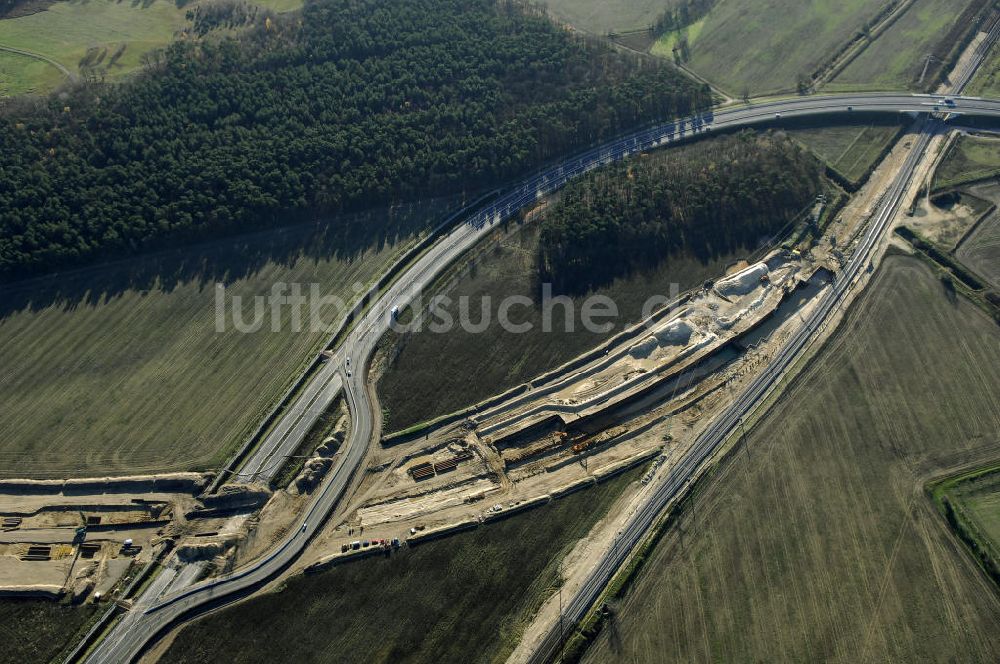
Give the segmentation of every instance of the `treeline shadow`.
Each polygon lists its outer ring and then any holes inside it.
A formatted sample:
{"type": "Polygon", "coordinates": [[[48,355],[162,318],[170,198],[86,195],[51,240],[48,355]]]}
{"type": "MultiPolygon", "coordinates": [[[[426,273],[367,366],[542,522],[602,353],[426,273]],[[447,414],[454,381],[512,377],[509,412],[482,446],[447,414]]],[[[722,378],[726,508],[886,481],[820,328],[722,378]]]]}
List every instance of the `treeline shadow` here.
{"type": "Polygon", "coordinates": [[[42,310],[56,305],[71,310],[79,306],[95,305],[132,291],[170,293],[180,286],[195,283],[200,288],[217,283],[231,283],[254,276],[271,263],[291,269],[302,261],[317,262],[331,258],[344,261],[358,260],[367,253],[380,250],[404,238],[436,226],[450,212],[461,207],[461,198],[451,197],[378,208],[288,226],[257,231],[126,258],[107,263],[50,274],[0,285],[0,321],[17,312],[42,310]]]}

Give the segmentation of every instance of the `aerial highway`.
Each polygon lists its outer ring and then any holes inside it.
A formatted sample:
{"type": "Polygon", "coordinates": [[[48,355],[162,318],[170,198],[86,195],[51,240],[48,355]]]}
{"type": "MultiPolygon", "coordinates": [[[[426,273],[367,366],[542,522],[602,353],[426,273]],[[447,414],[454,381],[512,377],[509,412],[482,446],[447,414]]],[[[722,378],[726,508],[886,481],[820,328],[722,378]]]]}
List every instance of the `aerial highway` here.
{"type": "MultiPolygon", "coordinates": [[[[368,363],[380,338],[390,327],[393,307],[403,308],[417,293],[500,222],[587,171],[640,152],[707,134],[764,124],[780,124],[788,119],[864,113],[926,115],[937,113],[979,118],[1000,118],[1000,101],[963,97],[878,93],[815,96],[763,101],[704,113],[640,130],[551,165],[510,188],[441,237],[391,283],[355,323],[330,358],[287,407],[243,473],[256,478],[274,470],[275,462],[297,446],[315,421],[342,389],[351,415],[351,433],[339,457],[296,524],[276,546],[257,560],[228,574],[156,597],[140,596],[129,613],[90,651],[87,662],[115,663],[133,661],[177,622],[246,596],[276,577],[294,561],[345,495],[380,431],[366,382],[368,363]]],[[[674,470],[645,510],[638,512],[622,536],[614,554],[603,561],[582,592],[571,600],[566,617],[579,619],[617,567],[663,507],[752,405],[756,404],[784,372],[824,318],[840,300],[883,233],[931,134],[923,131],[915,143],[909,157],[861,245],[856,249],[835,289],[770,366],[735,404],[705,431],[692,453],[674,470]]]]}

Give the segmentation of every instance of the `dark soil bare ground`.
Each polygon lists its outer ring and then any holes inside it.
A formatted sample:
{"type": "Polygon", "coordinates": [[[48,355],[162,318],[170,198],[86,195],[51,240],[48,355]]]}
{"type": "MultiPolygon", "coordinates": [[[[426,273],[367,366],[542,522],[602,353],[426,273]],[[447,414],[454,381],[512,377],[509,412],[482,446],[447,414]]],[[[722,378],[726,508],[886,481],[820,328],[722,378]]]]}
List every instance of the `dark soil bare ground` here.
{"type": "Polygon", "coordinates": [[[77,637],[97,608],[93,605],[73,607],[47,600],[3,598],[0,602],[0,662],[12,664],[44,664],[52,660],[77,637]]]}

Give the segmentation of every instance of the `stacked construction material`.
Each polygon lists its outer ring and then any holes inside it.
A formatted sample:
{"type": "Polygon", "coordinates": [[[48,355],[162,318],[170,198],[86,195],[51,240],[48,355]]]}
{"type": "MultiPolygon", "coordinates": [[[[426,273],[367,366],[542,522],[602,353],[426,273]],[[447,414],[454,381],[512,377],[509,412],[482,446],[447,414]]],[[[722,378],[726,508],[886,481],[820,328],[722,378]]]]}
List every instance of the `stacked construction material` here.
{"type": "Polygon", "coordinates": [[[30,545],[27,554],[21,557],[21,561],[47,561],[51,559],[51,545],[30,545]]]}
{"type": "Polygon", "coordinates": [[[429,462],[425,462],[414,466],[409,469],[409,472],[415,481],[419,481],[433,477],[435,473],[433,465],[429,462]]]}

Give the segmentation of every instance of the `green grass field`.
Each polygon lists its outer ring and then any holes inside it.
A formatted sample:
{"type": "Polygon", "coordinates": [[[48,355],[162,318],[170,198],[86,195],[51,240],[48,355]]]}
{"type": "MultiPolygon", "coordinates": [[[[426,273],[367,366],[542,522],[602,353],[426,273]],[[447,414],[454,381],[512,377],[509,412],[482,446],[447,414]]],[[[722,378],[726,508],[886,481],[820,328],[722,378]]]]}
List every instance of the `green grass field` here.
{"type": "Polygon", "coordinates": [[[0,97],[29,93],[36,94],[51,90],[65,80],[63,73],[53,65],[45,61],[15,53],[0,51],[0,97]]]}
{"type": "Polygon", "coordinates": [[[593,34],[602,35],[615,31],[619,32],[646,28],[653,24],[677,0],[543,0],[542,5],[546,6],[556,19],[593,34]]]}
{"type": "MultiPolygon", "coordinates": [[[[142,65],[142,54],[167,45],[187,23],[185,15],[197,2],[184,5],[168,0],[152,0],[148,2],[125,2],[117,0],[62,0],[51,5],[47,10],[21,17],[0,20],[0,45],[43,55],[60,63],[74,74],[90,48],[106,50],[104,65],[109,61],[118,48],[124,45],[124,51],[106,71],[111,79],[130,73],[142,65]]],[[[11,95],[26,92],[47,92],[65,78],[52,73],[54,66],[23,56],[17,59],[0,58],[0,95],[11,95]]],[[[253,4],[280,12],[300,8],[302,0],[261,0],[253,4]]]]}
{"type": "Polygon", "coordinates": [[[850,662],[925,661],[994,662],[1000,652],[1000,593],[953,534],[923,488],[928,479],[951,469],[1000,459],[1000,332],[995,323],[965,299],[949,297],[936,275],[918,259],[891,255],[879,270],[868,293],[849,312],[843,327],[748,435],[749,445],[736,447],[702,484],[674,526],[663,536],[584,659],[589,662],[822,661],[850,662]]]}
{"type": "Polygon", "coordinates": [[[983,488],[970,495],[965,496],[962,498],[968,506],[970,512],[988,537],[995,550],[1000,551],[1000,478],[996,475],[992,475],[992,485],[988,488],[983,488]]]}
{"type": "Polygon", "coordinates": [[[95,614],[97,607],[92,604],[76,607],[45,600],[13,599],[0,599],[0,664],[47,664],[53,661],[62,661],[56,658],[80,636],[80,632],[95,614]]]}
{"type": "MultiPolygon", "coordinates": [[[[247,323],[253,319],[253,296],[270,294],[273,283],[301,283],[305,295],[315,282],[323,295],[336,294],[353,301],[355,283],[367,285],[401,253],[416,231],[438,221],[446,209],[446,201],[349,218],[329,224],[272,231],[77,273],[70,273],[3,288],[0,320],[0,476],[63,476],[213,468],[238,446],[324,342],[329,332],[311,329],[307,307],[303,312],[299,334],[293,331],[290,307],[282,307],[280,331],[272,332],[269,306],[262,329],[244,335],[232,323],[232,296],[241,295],[247,323]],[[216,332],[216,282],[227,283],[227,320],[224,333],[216,332]]],[[[321,310],[327,323],[339,321],[333,306],[321,310]]]]}
{"type": "Polygon", "coordinates": [[[1000,175],[1000,138],[989,136],[962,135],[957,139],[936,171],[934,179],[934,190],[1000,175]]]}
{"type": "Polygon", "coordinates": [[[818,157],[848,180],[857,184],[881,156],[886,147],[890,144],[899,131],[899,125],[886,123],[872,123],[868,124],[792,129],[788,129],[787,133],[813,151],[818,157]]]}
{"type": "Polygon", "coordinates": [[[1000,551],[1000,480],[994,475],[992,484],[988,489],[984,488],[962,498],[976,522],[987,536],[996,551],[1000,551]]]}
{"type": "Polygon", "coordinates": [[[628,483],[635,481],[640,471],[633,471],[517,516],[467,532],[399,551],[390,558],[374,558],[348,563],[324,572],[291,578],[280,592],[267,594],[199,620],[179,633],[162,661],[174,663],[217,661],[235,662],[289,661],[328,662],[424,662],[445,663],[504,662],[537,608],[557,589],[559,560],[604,515],[628,483]]]}
{"type": "Polygon", "coordinates": [[[670,32],[658,38],[649,50],[653,54],[673,60],[673,48],[680,42],[682,37],[687,40],[689,45],[693,45],[699,38],[705,26],[707,18],[702,18],[679,32],[670,32]]]}
{"type": "Polygon", "coordinates": [[[839,48],[850,40],[866,22],[878,15],[884,3],[867,0],[845,0],[834,3],[823,0],[723,0],[713,8],[696,34],[688,34],[693,53],[688,64],[691,69],[734,95],[740,95],[745,85],[754,97],[773,92],[794,90],[799,74],[809,74],[826,62],[839,48]]]}
{"type": "Polygon", "coordinates": [[[971,0],[915,0],[914,4],[887,30],[870,45],[826,87],[830,90],[864,90],[910,89],[919,77],[923,68],[925,54],[933,51],[938,42],[946,36],[953,24],[969,4],[971,0]]]}

